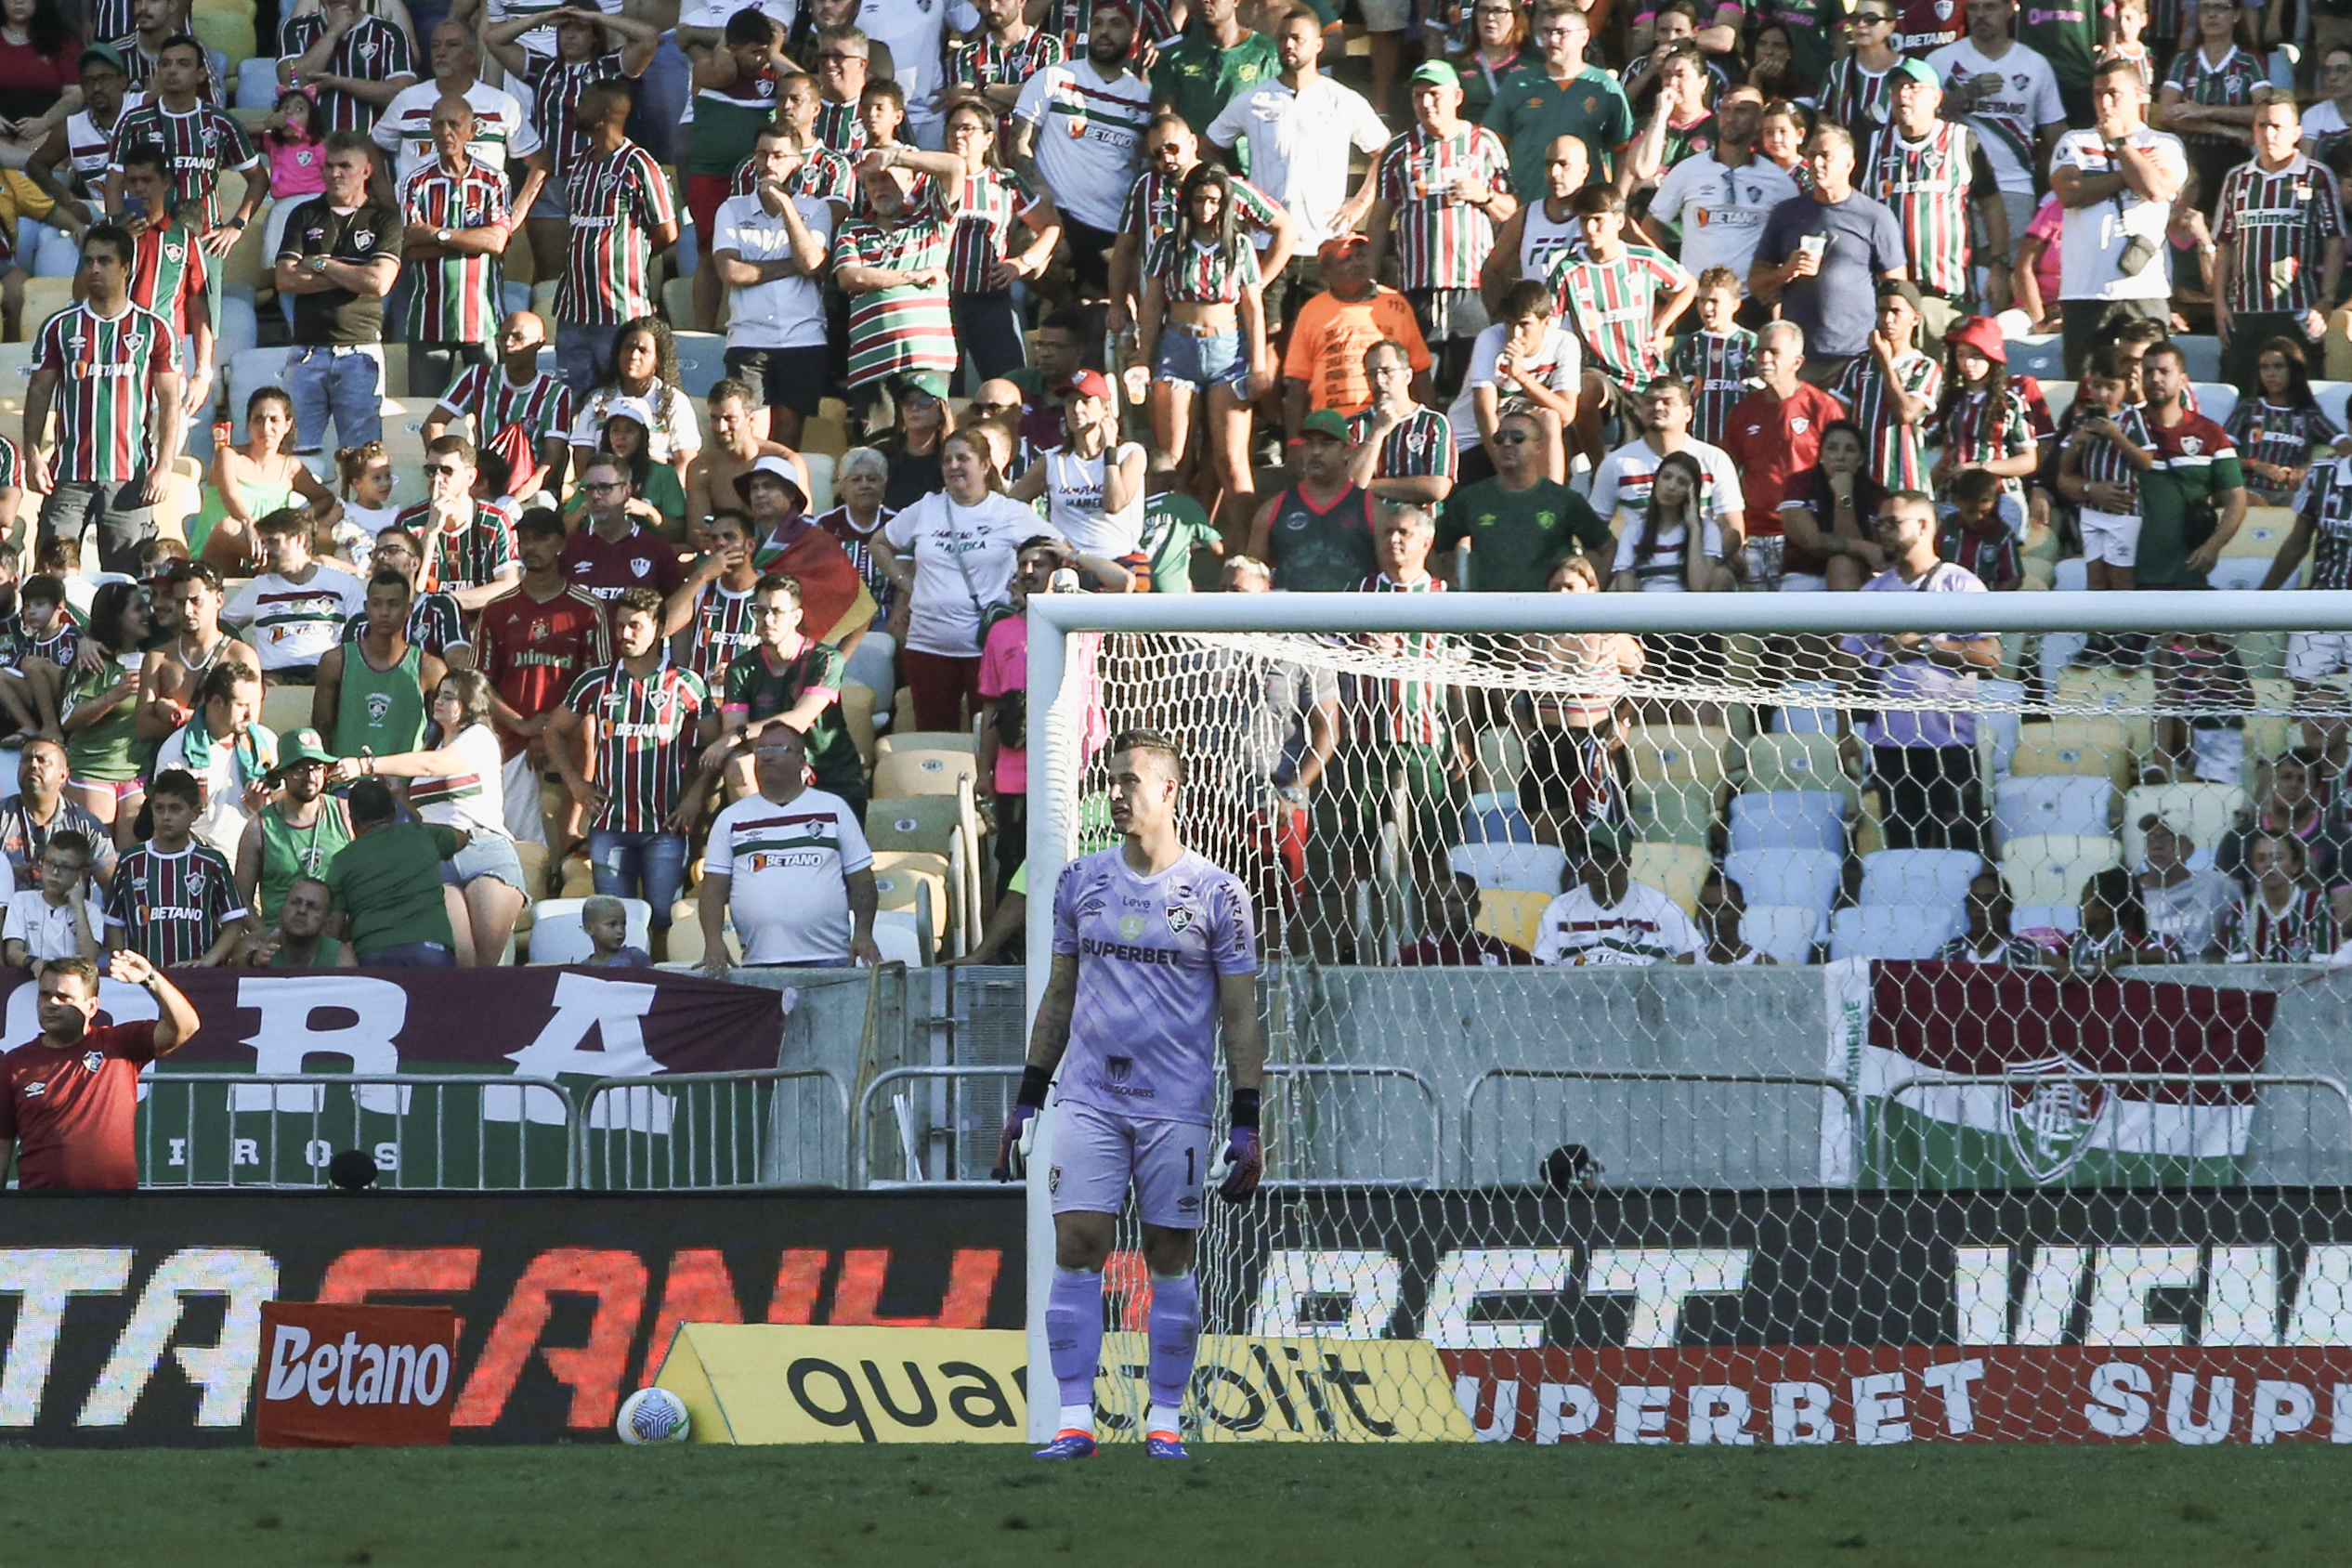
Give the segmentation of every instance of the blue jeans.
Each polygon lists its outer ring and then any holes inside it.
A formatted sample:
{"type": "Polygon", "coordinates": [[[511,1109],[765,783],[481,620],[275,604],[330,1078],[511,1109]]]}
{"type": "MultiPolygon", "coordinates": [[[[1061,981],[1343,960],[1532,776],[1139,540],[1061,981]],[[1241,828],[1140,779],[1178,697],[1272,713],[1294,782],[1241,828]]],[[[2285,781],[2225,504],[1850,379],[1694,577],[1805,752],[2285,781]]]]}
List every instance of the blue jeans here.
{"type": "Polygon", "coordinates": [[[604,895],[642,898],[651,906],[650,925],[655,930],[666,930],[672,922],[672,908],[683,892],[687,843],[683,836],[667,832],[621,832],[596,829],[589,835],[589,854],[596,894],[604,895]]]}
{"type": "Polygon", "coordinates": [[[361,445],[382,438],[383,365],[380,346],[371,345],[340,352],[324,346],[296,346],[290,352],[285,370],[285,388],[294,405],[298,454],[308,456],[324,451],[327,425],[332,417],[339,446],[361,445]]]}
{"type": "Polygon", "coordinates": [[[621,327],[617,324],[591,324],[563,321],[559,325],[556,353],[560,376],[579,399],[602,383],[609,368],[612,351],[621,327]]]}

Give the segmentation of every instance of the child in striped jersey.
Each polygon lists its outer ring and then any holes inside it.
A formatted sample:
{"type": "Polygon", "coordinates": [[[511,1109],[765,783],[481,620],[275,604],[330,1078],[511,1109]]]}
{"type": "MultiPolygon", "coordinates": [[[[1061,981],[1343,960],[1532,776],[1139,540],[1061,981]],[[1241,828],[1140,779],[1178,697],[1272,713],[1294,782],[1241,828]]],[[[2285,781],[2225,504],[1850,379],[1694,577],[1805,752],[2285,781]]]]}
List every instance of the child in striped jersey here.
{"type": "Polygon", "coordinates": [[[1741,303],[1741,281],[1728,268],[1717,267],[1705,269],[1698,277],[1694,307],[1702,327],[1679,340],[1672,352],[1671,370],[1691,385],[1693,400],[1692,437],[1707,444],[1721,446],[1730,410],[1751,390],[1751,370],[1757,350],[1756,333],[1736,324],[1734,318],[1741,303]]]}
{"type": "Polygon", "coordinates": [[[217,850],[193,839],[193,828],[202,805],[202,787],[189,772],[174,767],[160,774],[146,791],[152,837],[121,856],[108,900],[105,922],[121,933],[111,946],[138,952],[158,968],[189,965],[216,966],[238,948],[252,926],[229,863],[217,850]]]}
{"type": "Polygon", "coordinates": [[[64,670],[71,665],[77,648],[77,634],[60,578],[45,572],[26,580],[19,593],[20,610],[0,627],[0,703],[21,733],[60,741],[59,709],[64,670]]]}
{"type": "Polygon", "coordinates": [[[2352,453],[2352,441],[2321,412],[2311,390],[2306,351],[2291,338],[2280,335],[2263,344],[2256,358],[2259,396],[2244,398],[2235,406],[2225,426],[2238,451],[2252,501],[2267,505],[2292,505],[2315,458],[2352,453]]]}
{"type": "Polygon", "coordinates": [[[2110,344],[2096,351],[2088,363],[2075,405],[2070,410],[2059,476],[2061,492],[2077,505],[2089,588],[2128,591],[2133,588],[2140,524],[2137,475],[2154,466],[2155,450],[2140,405],[2125,403],[2135,375],[2124,347],[2110,344]]]}

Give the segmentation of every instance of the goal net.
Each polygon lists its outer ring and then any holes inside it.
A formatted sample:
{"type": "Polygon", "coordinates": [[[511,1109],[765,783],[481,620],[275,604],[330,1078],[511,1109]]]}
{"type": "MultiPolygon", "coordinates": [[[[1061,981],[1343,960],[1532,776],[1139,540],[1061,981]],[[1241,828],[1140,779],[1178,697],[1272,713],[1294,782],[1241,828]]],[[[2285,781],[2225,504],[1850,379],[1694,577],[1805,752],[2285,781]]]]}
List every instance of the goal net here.
{"type": "MultiPolygon", "coordinates": [[[[1200,1268],[1209,1336],[1187,1416],[1200,1439],[1437,1436],[1541,1442],[2352,1441],[2352,1224],[2338,1192],[2352,1172],[2352,973],[2331,970],[2352,899],[2352,848],[2341,840],[2352,595],[1710,595],[1060,596],[1032,600],[1029,971],[1033,1001],[1049,963],[1051,891],[1060,864],[1109,842],[1103,744],[1131,726],[1169,733],[1185,754],[1184,838],[1251,885],[1261,932],[1267,1184],[1247,1207],[1210,1202],[1200,1268]]],[[[1099,1396],[1111,1436],[1139,1412],[1147,1291],[1131,1211],[1107,1284],[1112,1340],[1099,1396]]],[[[1041,1307],[1052,1258],[1048,1156],[1030,1187],[1031,1365],[1045,1366],[1041,1307]]]]}

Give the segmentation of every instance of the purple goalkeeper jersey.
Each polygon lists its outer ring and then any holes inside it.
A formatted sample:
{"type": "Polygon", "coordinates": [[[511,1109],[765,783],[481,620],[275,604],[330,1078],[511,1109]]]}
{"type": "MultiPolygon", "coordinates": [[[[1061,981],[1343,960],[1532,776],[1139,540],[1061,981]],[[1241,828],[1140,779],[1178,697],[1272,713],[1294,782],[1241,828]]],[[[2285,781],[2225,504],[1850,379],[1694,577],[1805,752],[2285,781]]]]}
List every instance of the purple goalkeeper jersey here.
{"type": "Polygon", "coordinates": [[[1239,880],[1191,850],[1157,876],[1138,876],[1117,846],[1078,858],[1064,869],[1055,893],[1053,953],[1079,958],[1067,1059],[1059,1079],[1059,1098],[1136,1118],[1210,1123],[1220,976],[1254,974],[1258,968],[1250,899],[1239,880]]]}

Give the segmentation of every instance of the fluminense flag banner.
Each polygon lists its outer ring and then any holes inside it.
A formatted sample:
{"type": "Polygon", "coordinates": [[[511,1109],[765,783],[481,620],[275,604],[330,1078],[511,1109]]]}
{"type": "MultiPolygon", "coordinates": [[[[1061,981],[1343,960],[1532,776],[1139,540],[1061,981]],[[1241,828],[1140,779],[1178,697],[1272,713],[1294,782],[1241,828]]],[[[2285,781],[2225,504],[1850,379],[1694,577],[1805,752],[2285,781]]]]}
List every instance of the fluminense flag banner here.
{"type": "Polygon", "coordinates": [[[1846,1185],[1858,1156],[1875,1183],[1907,1186],[2226,1184],[2239,1180],[2257,1095],[2253,1084],[2165,1082],[2152,1075],[2258,1075],[2277,998],[2268,992],[2118,978],[2073,979],[2009,965],[1844,960],[1825,967],[1830,1074],[1851,1086],[1865,1120],[1859,1141],[1850,1137],[1847,1102],[1834,1095],[1823,1112],[1823,1180],[1846,1185]]]}

